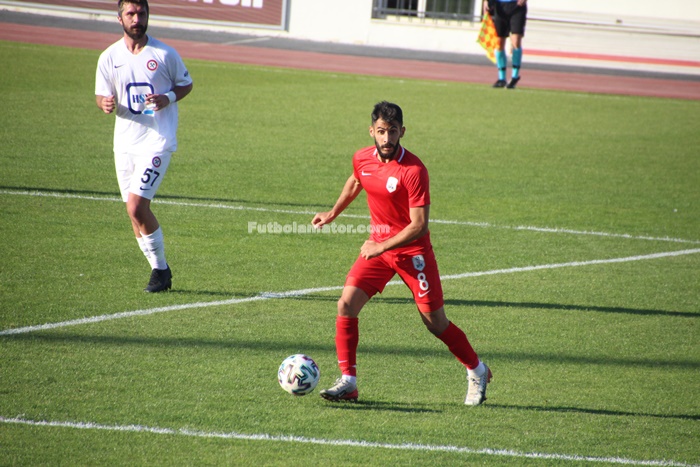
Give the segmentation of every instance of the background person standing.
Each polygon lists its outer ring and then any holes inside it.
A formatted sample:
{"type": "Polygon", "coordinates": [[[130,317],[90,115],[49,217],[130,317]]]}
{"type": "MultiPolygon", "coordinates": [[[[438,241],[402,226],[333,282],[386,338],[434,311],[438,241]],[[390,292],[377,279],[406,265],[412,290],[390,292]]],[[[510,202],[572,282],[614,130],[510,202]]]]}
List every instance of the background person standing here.
{"type": "Polygon", "coordinates": [[[181,58],[173,48],[147,35],[149,8],[147,0],[118,0],[118,20],[124,31],[123,37],[104,51],[98,60],[95,91],[97,106],[106,114],[116,113],[114,136],[114,156],[119,187],[137,240],[152,269],[146,292],[160,292],[172,288],[172,273],[165,257],[163,233],[150,205],[166,173],[172,154],[177,148],[178,107],[176,102],[187,96],[192,89],[192,80],[181,58]]]}
{"type": "Polygon", "coordinates": [[[498,70],[498,79],[492,87],[514,89],[520,79],[520,69],[522,61],[522,41],[525,31],[527,12],[527,0],[484,0],[483,5],[484,11],[490,14],[494,22],[498,37],[498,43],[494,53],[498,70]],[[505,47],[508,36],[511,40],[512,62],[512,72],[510,81],[506,83],[506,75],[507,59],[505,47]]]}

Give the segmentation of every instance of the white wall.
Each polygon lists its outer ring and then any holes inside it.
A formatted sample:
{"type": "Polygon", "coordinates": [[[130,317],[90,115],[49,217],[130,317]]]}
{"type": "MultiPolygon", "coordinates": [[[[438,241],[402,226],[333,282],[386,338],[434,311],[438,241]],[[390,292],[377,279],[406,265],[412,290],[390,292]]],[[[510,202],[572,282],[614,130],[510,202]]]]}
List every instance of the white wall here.
{"type": "MultiPolygon", "coordinates": [[[[550,50],[568,49],[572,52],[594,53],[627,54],[616,35],[634,29],[642,41],[659,39],[651,33],[700,36],[700,0],[529,0],[527,39],[528,47],[550,50]],[[590,46],[586,44],[586,35],[598,35],[602,38],[590,46]],[[574,46],[569,43],[579,36],[583,37],[574,46]]],[[[343,43],[460,53],[483,53],[475,41],[480,24],[466,22],[436,23],[432,21],[406,18],[379,20],[371,20],[372,0],[290,0],[289,32],[281,34],[294,38],[343,43]]],[[[697,48],[695,43],[683,44],[677,54],[684,59],[697,48]]],[[[664,56],[667,52],[648,52],[664,56]]]]}
{"type": "Polygon", "coordinates": [[[304,39],[320,40],[336,42],[364,44],[368,36],[373,0],[290,0],[289,35],[295,38],[304,39]]]}
{"type": "Polygon", "coordinates": [[[551,13],[571,15],[581,15],[585,16],[592,15],[621,19],[624,23],[627,18],[631,23],[645,18],[651,22],[655,19],[673,19],[683,21],[693,21],[700,22],[700,1],[693,0],[565,0],[530,0],[528,4],[529,16],[534,17],[551,13]]]}

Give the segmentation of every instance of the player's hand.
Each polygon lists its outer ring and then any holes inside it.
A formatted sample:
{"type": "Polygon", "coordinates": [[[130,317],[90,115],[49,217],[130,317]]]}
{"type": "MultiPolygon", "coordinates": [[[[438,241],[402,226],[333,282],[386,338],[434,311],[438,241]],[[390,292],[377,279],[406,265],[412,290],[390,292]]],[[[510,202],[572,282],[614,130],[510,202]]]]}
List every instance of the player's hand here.
{"type": "Polygon", "coordinates": [[[100,103],[100,107],[104,113],[109,114],[113,112],[115,108],[115,101],[114,96],[105,96],[101,99],[100,103]]]}
{"type": "Polygon", "coordinates": [[[375,257],[380,256],[384,251],[381,245],[371,240],[365,241],[360,250],[360,256],[365,259],[368,260],[375,257]]]}
{"type": "Polygon", "coordinates": [[[153,110],[157,111],[162,109],[166,107],[170,104],[170,100],[166,95],[162,94],[146,94],[146,103],[155,105],[154,106],[153,110]]]}
{"type": "Polygon", "coordinates": [[[312,225],[317,229],[321,228],[325,225],[330,223],[333,219],[331,216],[330,210],[329,212],[320,212],[315,215],[312,221],[312,225]]]}

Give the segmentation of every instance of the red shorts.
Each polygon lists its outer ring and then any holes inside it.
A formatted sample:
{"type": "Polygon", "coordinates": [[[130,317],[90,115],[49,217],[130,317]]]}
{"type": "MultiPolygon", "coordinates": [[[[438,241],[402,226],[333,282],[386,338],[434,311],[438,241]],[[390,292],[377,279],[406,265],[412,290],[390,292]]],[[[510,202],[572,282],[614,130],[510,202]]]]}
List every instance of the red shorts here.
{"type": "Polygon", "coordinates": [[[411,291],[419,311],[425,313],[436,311],[444,305],[443,293],[437,264],[432,247],[428,246],[424,248],[412,248],[390,250],[377,257],[367,260],[361,257],[358,258],[347,275],[345,285],[357,287],[364,291],[369,297],[382,292],[387,283],[393,278],[394,274],[398,274],[411,291]]]}

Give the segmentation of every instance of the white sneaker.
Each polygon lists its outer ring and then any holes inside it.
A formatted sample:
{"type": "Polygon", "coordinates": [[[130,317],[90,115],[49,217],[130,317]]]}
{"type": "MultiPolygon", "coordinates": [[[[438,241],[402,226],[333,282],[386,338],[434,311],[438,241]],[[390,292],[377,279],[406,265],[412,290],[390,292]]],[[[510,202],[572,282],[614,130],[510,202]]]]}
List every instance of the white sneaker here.
{"type": "Polygon", "coordinates": [[[465,405],[476,406],[482,404],[486,399],[486,389],[492,378],[491,370],[484,364],[486,370],[481,377],[471,376],[467,373],[468,388],[465,401],[465,405]]]}
{"type": "Polygon", "coordinates": [[[336,402],[343,401],[357,401],[358,397],[358,393],[356,384],[342,379],[343,378],[338,378],[335,383],[331,388],[320,391],[320,396],[327,400],[336,402]]]}

